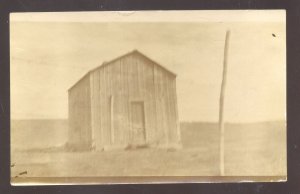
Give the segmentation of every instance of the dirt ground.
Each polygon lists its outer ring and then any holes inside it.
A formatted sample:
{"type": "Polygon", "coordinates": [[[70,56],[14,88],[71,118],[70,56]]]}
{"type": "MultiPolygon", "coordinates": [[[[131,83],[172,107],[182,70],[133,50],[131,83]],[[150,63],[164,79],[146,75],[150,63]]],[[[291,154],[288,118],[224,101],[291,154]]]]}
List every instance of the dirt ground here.
{"type": "MultiPolygon", "coordinates": [[[[157,149],[151,149],[147,148],[134,150],[115,150],[104,152],[67,152],[60,148],[65,142],[67,138],[67,121],[62,120],[50,121],[45,120],[43,121],[36,121],[35,125],[29,124],[25,121],[13,121],[11,135],[11,177],[90,177],[121,176],[219,176],[219,150],[218,146],[219,138],[217,123],[181,123],[182,142],[183,148],[179,150],[157,149]],[[30,138],[33,133],[35,134],[35,139],[30,138]]],[[[286,175],[286,129],[284,122],[266,122],[262,123],[242,124],[227,124],[225,128],[225,176],[282,176],[286,175]]]]}

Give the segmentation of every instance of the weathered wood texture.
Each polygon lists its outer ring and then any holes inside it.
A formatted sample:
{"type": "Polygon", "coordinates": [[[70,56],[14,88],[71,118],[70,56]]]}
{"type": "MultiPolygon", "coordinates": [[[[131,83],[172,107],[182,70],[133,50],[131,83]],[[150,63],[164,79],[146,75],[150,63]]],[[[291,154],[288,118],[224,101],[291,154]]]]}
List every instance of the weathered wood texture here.
{"type": "MultiPolygon", "coordinates": [[[[133,143],[132,121],[131,116],[132,103],[137,102],[143,102],[144,110],[145,140],[146,144],[161,146],[176,145],[180,143],[180,137],[178,121],[176,90],[176,76],[140,53],[135,51],[101,66],[95,69],[89,73],[90,91],[90,98],[84,98],[80,94],[85,87],[81,86],[81,82],[73,87],[69,95],[70,106],[74,106],[75,99],[72,97],[78,98],[79,102],[84,99],[88,101],[85,102],[91,105],[85,104],[87,108],[84,112],[89,116],[77,115],[70,118],[70,127],[76,127],[87,128],[92,131],[91,138],[97,149],[109,146],[127,145],[133,143]],[[90,119],[90,123],[86,122],[79,123],[73,119],[78,117],[90,119]],[[75,96],[73,90],[77,91],[75,96]]],[[[70,113],[75,108],[70,107],[70,113]]],[[[79,114],[74,112],[69,115],[79,114]]],[[[84,84],[89,84],[85,81],[84,84]]]]}
{"type": "Polygon", "coordinates": [[[91,95],[90,86],[90,79],[88,73],[84,78],[77,83],[75,87],[69,90],[69,132],[68,130],[69,138],[69,144],[83,147],[90,146],[91,138],[91,108],[90,93],[91,95]]]}

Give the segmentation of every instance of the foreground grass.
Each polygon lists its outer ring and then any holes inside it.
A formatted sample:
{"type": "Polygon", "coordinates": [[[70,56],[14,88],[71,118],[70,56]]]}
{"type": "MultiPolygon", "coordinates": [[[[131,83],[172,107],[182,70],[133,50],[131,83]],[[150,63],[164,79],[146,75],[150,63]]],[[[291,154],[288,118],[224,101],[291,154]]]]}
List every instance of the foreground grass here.
{"type": "MultiPolygon", "coordinates": [[[[153,149],[144,149],[120,151],[98,152],[67,152],[57,149],[37,149],[31,148],[12,151],[12,156],[11,160],[14,165],[11,169],[11,176],[28,177],[56,177],[123,176],[215,176],[219,175],[219,152],[218,145],[219,139],[218,128],[216,124],[194,123],[181,123],[183,149],[177,150],[153,149]],[[21,175],[18,174],[25,171],[28,173],[21,175]]],[[[226,125],[225,140],[225,174],[228,176],[273,176],[286,175],[286,135],[285,124],[281,122],[275,122],[271,123],[241,124],[232,124],[226,125]]],[[[15,141],[15,147],[21,147],[21,142],[15,141]]],[[[55,142],[56,146],[63,142],[55,142]]],[[[51,146],[51,141],[46,144],[51,146]]],[[[40,144],[36,140],[35,145],[40,144]]],[[[18,140],[21,139],[19,133],[18,140]]]]}

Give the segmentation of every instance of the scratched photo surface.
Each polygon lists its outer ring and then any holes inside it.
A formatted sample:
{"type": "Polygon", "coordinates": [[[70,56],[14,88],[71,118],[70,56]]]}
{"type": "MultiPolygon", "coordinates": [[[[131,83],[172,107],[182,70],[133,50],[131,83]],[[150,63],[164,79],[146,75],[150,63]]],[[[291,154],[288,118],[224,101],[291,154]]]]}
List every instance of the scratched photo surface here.
{"type": "Polygon", "coordinates": [[[10,18],[10,39],[11,143],[11,183],[15,185],[32,184],[86,184],[170,182],[217,182],[264,181],[285,181],[287,174],[286,141],[286,27],[284,10],[256,10],[251,11],[144,11],[122,12],[85,12],[11,13],[10,18]]]}

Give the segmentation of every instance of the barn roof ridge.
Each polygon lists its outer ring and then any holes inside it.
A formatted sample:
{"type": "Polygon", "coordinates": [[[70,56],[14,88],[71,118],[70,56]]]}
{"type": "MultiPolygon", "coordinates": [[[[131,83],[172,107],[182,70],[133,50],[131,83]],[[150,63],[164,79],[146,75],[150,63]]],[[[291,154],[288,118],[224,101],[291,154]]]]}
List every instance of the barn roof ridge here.
{"type": "Polygon", "coordinates": [[[145,58],[146,58],[152,62],[159,66],[168,72],[175,76],[177,76],[177,74],[167,68],[156,61],[150,58],[146,55],[139,51],[139,50],[136,49],[131,52],[135,52],[139,54],[145,58]]]}
{"type": "Polygon", "coordinates": [[[106,62],[105,60],[101,65],[100,65],[96,67],[89,71],[91,72],[96,71],[94,70],[98,70],[97,69],[110,64],[122,58],[132,54],[137,53],[147,59],[159,66],[173,75],[176,76],[176,74],[170,70],[163,66],[159,63],[150,58],[138,50],[136,49],[133,50],[127,53],[115,58],[111,60],[106,62]]]}
{"type": "Polygon", "coordinates": [[[101,68],[114,62],[122,58],[132,54],[137,53],[140,55],[153,63],[154,63],[165,70],[169,73],[173,75],[174,76],[178,76],[175,73],[163,66],[159,63],[150,58],[136,49],[133,50],[127,53],[113,59],[107,62],[105,61],[102,62],[102,64],[90,70],[86,73],[77,81],[68,89],[68,91],[72,89],[75,86],[84,78],[91,73],[101,68]]]}

